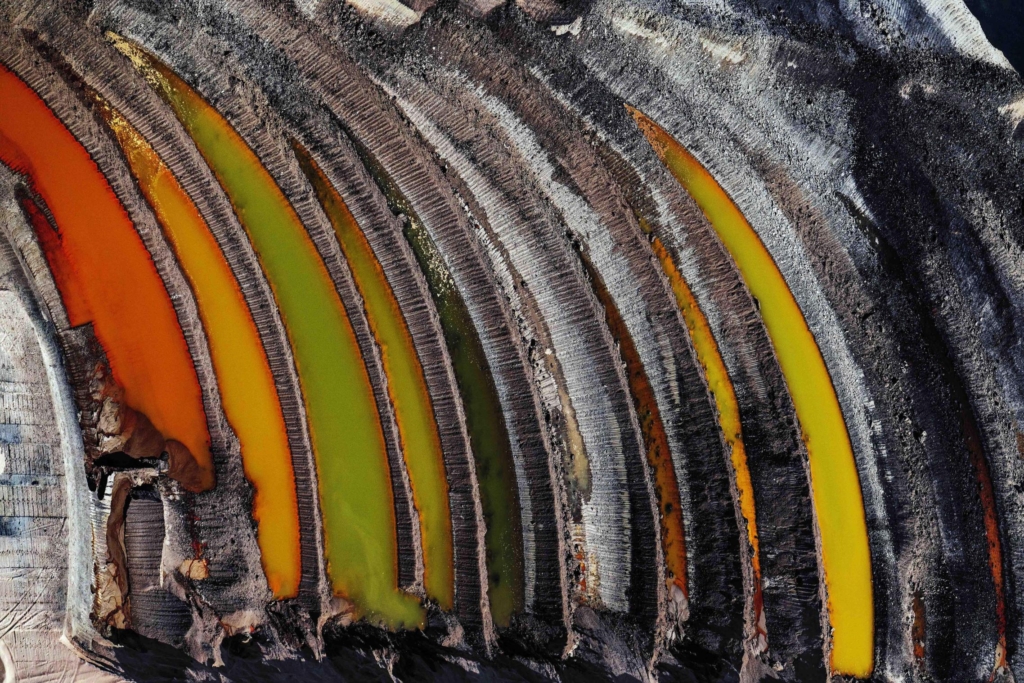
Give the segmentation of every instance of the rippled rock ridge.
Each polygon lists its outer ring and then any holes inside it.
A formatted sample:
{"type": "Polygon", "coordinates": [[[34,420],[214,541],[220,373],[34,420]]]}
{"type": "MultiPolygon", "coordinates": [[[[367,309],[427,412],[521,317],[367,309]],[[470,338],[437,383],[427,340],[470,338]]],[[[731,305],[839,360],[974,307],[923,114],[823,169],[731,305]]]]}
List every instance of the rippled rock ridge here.
{"type": "Polygon", "coordinates": [[[546,681],[1010,681],[1024,678],[1024,257],[1024,83],[960,0],[409,0],[0,1],[0,589],[3,680],[266,681],[546,681]]]}

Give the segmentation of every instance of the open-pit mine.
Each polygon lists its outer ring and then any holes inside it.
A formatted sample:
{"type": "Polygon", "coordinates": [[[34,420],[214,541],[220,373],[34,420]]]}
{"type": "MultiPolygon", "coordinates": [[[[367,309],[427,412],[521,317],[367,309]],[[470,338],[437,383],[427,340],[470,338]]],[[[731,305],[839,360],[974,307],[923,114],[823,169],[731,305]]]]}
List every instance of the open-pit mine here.
{"type": "Polygon", "coordinates": [[[0,0],[0,668],[4,682],[522,681],[615,682],[1024,682],[1024,86],[1020,53],[980,0],[386,0],[0,0]]]}

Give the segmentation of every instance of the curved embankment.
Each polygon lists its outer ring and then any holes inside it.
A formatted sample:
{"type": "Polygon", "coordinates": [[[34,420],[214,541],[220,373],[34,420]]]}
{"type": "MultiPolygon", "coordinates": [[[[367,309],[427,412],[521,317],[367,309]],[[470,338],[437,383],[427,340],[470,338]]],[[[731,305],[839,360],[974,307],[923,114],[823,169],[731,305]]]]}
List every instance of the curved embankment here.
{"type": "Polygon", "coordinates": [[[361,157],[392,207],[405,215],[404,234],[426,279],[436,307],[463,403],[467,430],[475,462],[486,529],[485,541],[490,610],[496,626],[508,626],[513,614],[523,608],[523,579],[521,527],[515,468],[504,417],[486,356],[469,311],[433,239],[409,202],[387,172],[367,149],[363,148],[361,157]]]}
{"type": "Polygon", "coordinates": [[[89,614],[93,596],[88,582],[92,563],[88,553],[89,531],[86,516],[76,517],[89,508],[76,492],[87,487],[81,466],[82,444],[68,441],[77,420],[73,402],[63,383],[58,347],[49,322],[38,305],[25,262],[21,262],[13,235],[7,229],[17,220],[16,177],[0,168],[0,194],[3,204],[0,222],[5,228],[0,235],[0,326],[5,336],[0,348],[0,385],[4,394],[0,404],[0,422],[3,426],[3,477],[0,481],[0,501],[4,508],[5,532],[0,539],[0,579],[8,589],[0,599],[8,618],[0,655],[5,677],[22,680],[67,675],[86,670],[99,678],[101,671],[83,664],[61,640],[68,628],[83,635],[90,630],[89,614]],[[33,598],[25,604],[24,594],[33,598]]]}
{"type": "MultiPolygon", "coordinates": [[[[0,67],[6,102],[3,114],[2,151],[4,164],[24,174],[53,217],[55,228],[38,214],[34,223],[43,233],[41,240],[73,327],[90,323],[108,361],[115,385],[103,389],[104,396],[142,413],[166,439],[175,439],[188,450],[183,459],[196,462],[182,478],[186,488],[195,491],[209,490],[215,483],[203,399],[190,354],[169,297],[149,255],[126,212],[87,153],[36,94],[25,83],[4,67],[0,67]]],[[[162,447],[145,450],[148,456],[159,455],[162,447]]]]}
{"type": "Polygon", "coordinates": [[[255,326],[237,282],[202,216],[164,162],[123,116],[97,94],[91,93],[103,118],[114,133],[144,196],[152,207],[193,289],[208,338],[225,414],[239,440],[246,476],[254,486],[253,515],[257,523],[261,557],[271,591],[278,600],[297,596],[301,572],[298,508],[286,430],[273,378],[255,326]]]}
{"type": "Polygon", "coordinates": [[[870,553],[860,484],[846,426],[827,368],[798,306],[769,252],[735,204],[700,163],[654,122],[635,109],[631,112],[659,156],[700,206],[730,252],[758,304],[792,395],[808,452],[810,474],[827,595],[828,612],[831,628],[830,661],[833,672],[860,677],[869,676],[873,668],[873,639],[874,631],[870,553]]]}
{"type": "Polygon", "coordinates": [[[720,427],[730,450],[729,455],[733,468],[739,508],[746,526],[747,541],[750,546],[752,574],[752,619],[758,638],[766,637],[763,613],[763,596],[756,508],[752,481],[747,459],[739,408],[733,384],[709,324],[694,295],[665,246],[657,236],[651,238],[651,247],[668,280],[690,334],[696,355],[704,371],[709,390],[713,395],[718,412],[720,427]]]}
{"type": "Polygon", "coordinates": [[[437,601],[441,609],[452,609],[454,597],[451,527],[448,492],[443,456],[432,404],[423,375],[423,370],[397,301],[370,244],[344,201],[308,152],[298,142],[292,141],[292,147],[333,226],[363,300],[369,323],[380,348],[391,401],[394,407],[416,508],[419,512],[424,559],[424,587],[428,596],[437,601]]]}
{"type": "Polygon", "coordinates": [[[604,308],[607,324],[618,347],[625,367],[630,393],[640,425],[657,499],[660,522],[662,551],[667,572],[666,579],[682,592],[684,597],[688,596],[687,572],[686,533],[679,496],[679,487],[665,429],[650,382],[644,369],[634,342],[625,323],[604,283],[586,255],[580,252],[580,257],[599,301],[604,308]]]}
{"type": "Polygon", "coordinates": [[[393,626],[421,625],[423,617],[417,600],[398,591],[393,503],[384,440],[372,390],[346,311],[314,246],[288,201],[241,137],[181,79],[133,45],[114,36],[115,45],[128,56],[175,111],[222,184],[254,246],[273,289],[295,352],[317,461],[328,571],[337,594],[352,601],[355,612],[393,626]]]}
{"type": "MultiPolygon", "coordinates": [[[[600,305],[589,292],[583,274],[563,236],[564,227],[559,217],[544,204],[543,196],[533,188],[517,187],[504,166],[510,163],[508,147],[487,139],[469,126],[462,94],[450,91],[438,93],[405,88],[400,80],[395,89],[402,93],[401,106],[463,182],[461,193],[480,208],[475,217],[488,233],[493,246],[520,275],[520,283],[532,282],[529,291],[551,339],[543,354],[556,362],[562,388],[559,408],[568,413],[572,405],[582,406],[571,414],[577,426],[579,446],[569,465],[566,483],[574,512],[572,539],[580,555],[577,583],[584,599],[625,612],[630,609],[629,587],[635,576],[653,576],[657,565],[648,561],[634,572],[632,539],[628,534],[631,504],[650,509],[646,485],[640,480],[641,497],[623,497],[623,491],[630,485],[624,451],[640,464],[640,442],[630,419],[628,399],[613,362],[594,370],[593,358],[614,358],[613,342],[594,313],[600,305]],[[614,423],[598,419],[606,410],[615,415],[614,423]],[[447,108],[449,101],[459,106],[447,108]]],[[[652,604],[659,598],[655,589],[635,593],[634,605],[652,604]]],[[[647,548],[655,541],[654,537],[642,539],[647,548]]]]}
{"type": "MultiPolygon", "coordinates": [[[[994,680],[1021,675],[1024,478],[1019,320],[1024,308],[1019,178],[1022,83],[993,56],[959,9],[901,0],[897,33],[882,34],[844,9],[817,15],[789,2],[776,15],[736,2],[729,17],[654,3],[599,0],[584,7],[536,2],[397,5],[198,0],[183,14],[175,6],[114,0],[90,8],[15,0],[0,29],[0,95],[31,106],[1,110],[0,260],[32,282],[0,277],[0,290],[15,291],[42,341],[51,325],[66,365],[26,352],[25,320],[0,292],[1,389],[0,470],[0,540],[27,562],[78,572],[67,590],[68,642],[103,666],[137,679],[274,676],[440,678],[704,680],[819,679],[994,680]],[[44,364],[58,393],[77,402],[80,433],[18,388],[44,364]],[[48,515],[69,524],[67,562],[59,532],[42,548],[38,521],[48,515]],[[63,481],[45,449],[64,452],[63,481]]],[[[57,631],[19,625],[0,641],[4,673],[32,672],[31,642],[47,647],[57,631]]],[[[6,598],[28,604],[27,583],[14,581],[6,598]]]]}

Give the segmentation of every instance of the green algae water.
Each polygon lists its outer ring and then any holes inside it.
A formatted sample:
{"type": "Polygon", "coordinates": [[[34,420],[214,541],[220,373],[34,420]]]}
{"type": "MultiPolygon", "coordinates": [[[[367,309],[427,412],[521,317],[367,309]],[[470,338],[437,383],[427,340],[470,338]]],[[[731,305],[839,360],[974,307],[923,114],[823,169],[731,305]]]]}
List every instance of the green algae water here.
{"type": "Polygon", "coordinates": [[[131,43],[110,34],[115,46],[126,55],[172,108],[226,192],[256,252],[273,291],[293,351],[301,385],[318,472],[328,571],[335,594],[351,602],[357,615],[392,628],[422,627],[425,613],[418,600],[397,590],[397,553],[393,501],[385,443],[369,378],[350,322],[328,272],[296,213],[259,159],[227,121],[168,68],[131,43]]]}
{"type": "Polygon", "coordinates": [[[427,596],[437,601],[441,609],[452,610],[454,599],[454,578],[451,522],[445,465],[433,407],[422,368],[402,312],[382,268],[362,230],[341,196],[308,152],[297,141],[292,141],[293,150],[332,224],[363,301],[370,326],[379,346],[388,383],[388,392],[395,414],[416,508],[419,514],[424,560],[424,586],[427,596]]]}
{"type": "Polygon", "coordinates": [[[512,451],[498,395],[483,348],[467,307],[430,235],[400,189],[373,155],[350,135],[361,158],[385,196],[393,213],[404,217],[403,232],[425,276],[436,307],[463,403],[474,458],[486,528],[485,541],[490,605],[493,621],[500,627],[508,626],[512,615],[523,608],[523,569],[521,519],[512,451]]]}

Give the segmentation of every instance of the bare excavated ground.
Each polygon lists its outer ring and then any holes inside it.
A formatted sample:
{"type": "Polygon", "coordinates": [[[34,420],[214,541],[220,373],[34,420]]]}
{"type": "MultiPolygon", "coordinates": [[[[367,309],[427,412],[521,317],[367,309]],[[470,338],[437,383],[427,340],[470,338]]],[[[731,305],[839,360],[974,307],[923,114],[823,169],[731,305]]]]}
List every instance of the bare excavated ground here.
{"type": "Polygon", "coordinates": [[[665,166],[625,106],[636,107],[693,154],[735,202],[780,270],[820,350],[845,421],[863,500],[873,590],[862,598],[873,616],[870,680],[1010,681],[1024,672],[1024,455],[1024,107],[1024,83],[959,0],[781,0],[425,2],[301,0],[0,2],[0,63],[32,88],[86,149],[130,216],[173,302],[202,391],[218,485],[198,494],[168,473],[168,457],[100,460],[90,372],[101,363],[87,325],[73,328],[23,206],[31,178],[0,164],[0,624],[0,657],[7,680],[490,680],[845,681],[829,662],[833,640],[806,439],[759,302],[705,212],[665,166]],[[370,243],[410,332],[433,406],[449,486],[456,596],[451,611],[428,602],[423,630],[392,632],[359,620],[354,607],[331,591],[309,418],[285,323],[240,215],[171,108],[112,43],[107,32],[122,36],[168,66],[226,118],[268,171],[312,238],[352,323],[378,406],[395,494],[397,573],[402,586],[422,596],[424,552],[382,357],[350,269],[291,145],[300,142],[343,198],[370,243]],[[280,398],[296,482],[302,574],[297,596],[275,602],[268,590],[238,441],[225,415],[195,292],[87,91],[97,92],[131,121],[184,187],[213,233],[252,313],[280,398]],[[442,287],[461,300],[487,366],[488,386],[506,427],[523,594],[507,627],[492,618],[485,508],[458,362],[442,287]],[[738,481],[715,393],[653,241],[670,255],[704,315],[735,391],[751,481],[738,481]],[[649,456],[650,412],[636,396],[638,366],[657,410],[686,530],[686,577],[668,575],[655,461],[649,456]],[[754,496],[760,552],[755,564],[740,501],[744,485],[754,496]],[[601,279],[640,365],[628,358],[594,282],[601,279]],[[425,272],[409,230],[423,230],[440,256],[425,272]]]}

